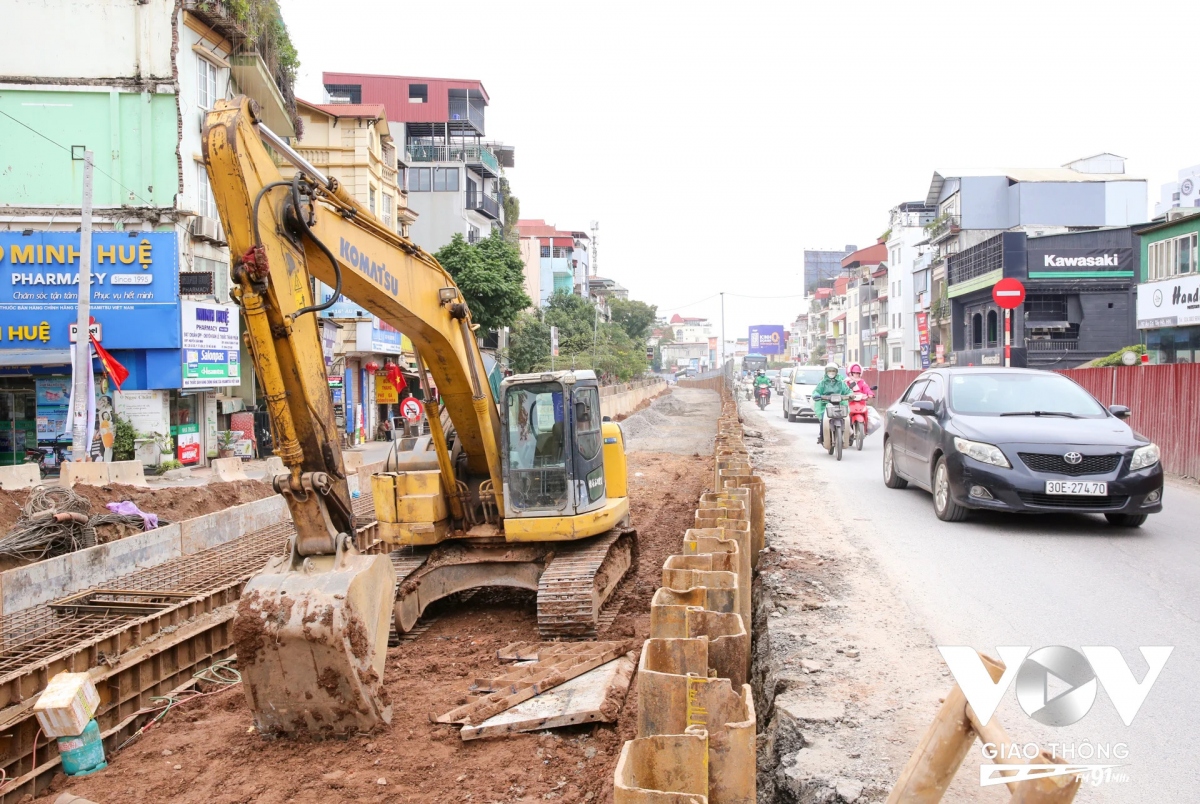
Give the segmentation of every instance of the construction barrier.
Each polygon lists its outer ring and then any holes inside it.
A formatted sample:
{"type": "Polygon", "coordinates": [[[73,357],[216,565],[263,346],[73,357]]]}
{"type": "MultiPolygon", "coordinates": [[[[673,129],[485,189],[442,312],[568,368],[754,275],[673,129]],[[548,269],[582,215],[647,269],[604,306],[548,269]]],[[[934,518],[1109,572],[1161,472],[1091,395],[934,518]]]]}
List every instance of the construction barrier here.
{"type": "Polygon", "coordinates": [[[0,466],[0,489],[10,490],[29,489],[42,484],[41,474],[38,465],[33,463],[22,463],[13,465],[0,466]]]}
{"type": "Polygon", "coordinates": [[[742,438],[736,403],[720,378],[680,382],[685,387],[711,388],[722,393],[722,409],[715,446],[714,491],[701,494],[693,525],[683,536],[682,553],[667,558],[662,569],[662,585],[652,598],[650,638],[644,644],[637,669],[638,737],[624,744],[614,775],[615,804],[753,804],[756,799],[755,712],[749,678],[752,652],[751,575],[763,537],[763,499],[761,479],[754,475],[742,438]]]}
{"type": "Polygon", "coordinates": [[[117,483],[144,487],[148,485],[145,479],[143,464],[139,461],[95,462],[87,461],[78,462],[66,461],[60,465],[59,485],[69,488],[77,483],[101,486],[117,483]]]}
{"type": "Polygon", "coordinates": [[[244,481],[249,479],[244,470],[242,459],[238,457],[229,457],[227,458],[219,458],[212,460],[211,465],[214,480],[220,482],[244,481]]]}

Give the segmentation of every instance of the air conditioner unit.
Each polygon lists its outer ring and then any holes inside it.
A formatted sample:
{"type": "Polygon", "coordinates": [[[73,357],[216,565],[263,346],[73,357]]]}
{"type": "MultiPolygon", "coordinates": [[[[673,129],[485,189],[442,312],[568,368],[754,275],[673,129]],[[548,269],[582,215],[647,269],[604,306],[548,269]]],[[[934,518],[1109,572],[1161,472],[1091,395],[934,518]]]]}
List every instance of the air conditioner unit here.
{"type": "Polygon", "coordinates": [[[226,237],[219,220],[203,216],[197,216],[191,219],[189,229],[193,239],[209,241],[215,244],[226,245],[226,237]]]}

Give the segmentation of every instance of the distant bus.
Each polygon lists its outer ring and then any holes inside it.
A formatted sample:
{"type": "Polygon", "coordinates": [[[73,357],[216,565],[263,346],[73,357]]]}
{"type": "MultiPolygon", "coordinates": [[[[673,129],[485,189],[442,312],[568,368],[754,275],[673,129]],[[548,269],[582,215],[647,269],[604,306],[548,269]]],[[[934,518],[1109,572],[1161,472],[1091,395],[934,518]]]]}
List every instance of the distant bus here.
{"type": "Polygon", "coordinates": [[[753,373],[760,369],[766,370],[768,364],[767,357],[759,354],[749,354],[744,357],[742,361],[742,371],[753,373]]]}

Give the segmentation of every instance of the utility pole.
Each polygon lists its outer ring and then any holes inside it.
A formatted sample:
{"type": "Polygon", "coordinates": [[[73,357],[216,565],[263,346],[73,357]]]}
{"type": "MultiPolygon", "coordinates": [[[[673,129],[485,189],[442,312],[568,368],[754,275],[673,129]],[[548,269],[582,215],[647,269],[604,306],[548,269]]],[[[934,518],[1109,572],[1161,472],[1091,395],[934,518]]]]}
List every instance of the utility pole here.
{"type": "Polygon", "coordinates": [[[598,231],[599,225],[598,221],[591,221],[590,226],[592,234],[591,244],[592,252],[592,258],[591,262],[593,275],[598,277],[598,231]]]}
{"type": "Polygon", "coordinates": [[[724,292],[720,292],[721,300],[721,371],[725,373],[725,327],[724,304],[724,292]]]}
{"type": "Polygon", "coordinates": [[[76,344],[73,375],[72,461],[85,460],[91,445],[87,443],[88,417],[91,406],[89,398],[89,376],[91,372],[90,327],[90,305],[93,173],[93,152],[85,149],[80,234],[80,255],[76,344]]]}
{"type": "Polygon", "coordinates": [[[593,347],[593,372],[596,368],[598,335],[598,325],[600,314],[600,308],[598,304],[594,306],[595,308],[593,347]]]}

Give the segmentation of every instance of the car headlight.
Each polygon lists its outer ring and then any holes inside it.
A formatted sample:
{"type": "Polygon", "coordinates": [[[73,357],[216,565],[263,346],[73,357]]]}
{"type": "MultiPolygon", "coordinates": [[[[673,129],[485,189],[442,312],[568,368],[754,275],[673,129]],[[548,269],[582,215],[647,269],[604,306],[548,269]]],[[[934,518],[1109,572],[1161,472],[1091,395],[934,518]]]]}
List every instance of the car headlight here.
{"type": "Polygon", "coordinates": [[[1158,463],[1160,459],[1160,451],[1156,444],[1151,443],[1134,450],[1130,468],[1131,471],[1150,467],[1158,463]]]}
{"type": "Polygon", "coordinates": [[[1011,465],[1001,450],[997,447],[987,443],[971,441],[963,438],[954,437],[954,446],[958,452],[980,462],[1004,468],[1011,468],[1011,465]]]}

